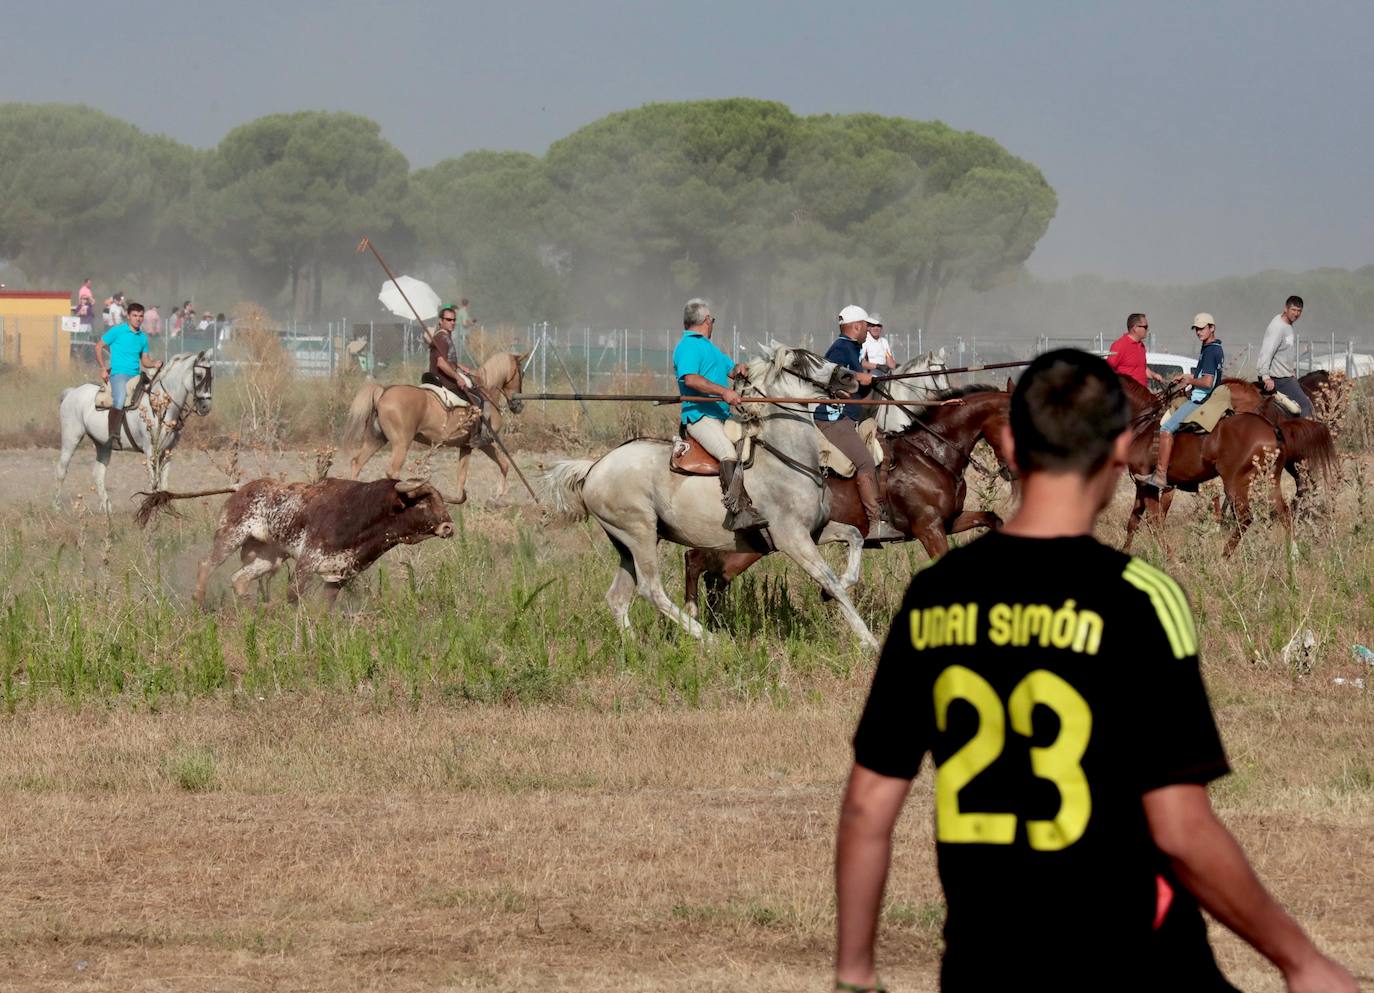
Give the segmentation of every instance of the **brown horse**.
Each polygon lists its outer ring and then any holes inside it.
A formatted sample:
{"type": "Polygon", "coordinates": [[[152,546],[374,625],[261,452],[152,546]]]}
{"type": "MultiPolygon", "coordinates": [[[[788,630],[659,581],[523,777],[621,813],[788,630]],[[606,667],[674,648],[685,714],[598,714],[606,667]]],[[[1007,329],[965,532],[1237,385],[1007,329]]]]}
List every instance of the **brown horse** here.
{"type": "MultiPolygon", "coordinates": [[[[910,540],[919,540],[932,559],[949,550],[946,536],[979,527],[997,528],[1002,520],[992,511],[963,511],[966,492],[964,472],[971,462],[971,453],[979,438],[987,441],[1004,466],[1001,426],[1006,425],[1010,394],[989,386],[970,386],[940,394],[940,399],[957,399],[961,402],[934,408],[903,433],[881,436],[886,457],[880,469],[880,486],[891,510],[892,524],[910,540]]],[[[766,554],[758,552],[717,552],[690,548],[685,554],[686,604],[695,617],[699,578],[706,576],[708,605],[716,602],[722,589],[766,554]]],[[[869,526],[854,479],[826,475],[830,505],[828,521],[852,525],[862,532],[869,526]]]]}
{"type": "MultiPolygon", "coordinates": [[[[1268,455],[1275,457],[1272,476],[1275,512],[1287,528],[1291,521],[1278,484],[1285,459],[1282,436],[1271,424],[1255,413],[1236,413],[1222,419],[1211,433],[1180,432],[1176,436],[1167,478],[1174,488],[1195,492],[1200,484],[1219,476],[1235,514],[1236,526],[1222,553],[1230,556],[1254,518],[1250,510],[1250,487],[1268,455]]],[[[1134,435],[1130,450],[1130,471],[1142,477],[1153,470],[1157,451],[1157,434],[1168,403],[1134,380],[1124,376],[1121,380],[1132,406],[1134,435]]],[[[1147,508],[1162,537],[1162,526],[1176,489],[1169,489],[1161,495],[1150,485],[1137,482],[1134,506],[1128,521],[1124,550],[1129,550],[1138,527],[1147,508]]]]}
{"type": "MultiPolygon", "coordinates": [[[[344,432],[343,445],[352,447],[351,478],[357,479],[365,463],[389,441],[393,447],[386,475],[399,480],[408,450],[414,441],[433,446],[452,446],[460,449],[457,473],[457,494],[448,502],[462,504],[466,499],[465,489],[473,441],[477,439],[480,422],[476,407],[460,407],[449,411],[431,390],[407,384],[387,386],[365,384],[353,398],[344,432]]],[[[499,351],[488,358],[480,368],[478,387],[486,399],[485,412],[492,429],[499,431],[502,421],[502,403],[514,413],[521,412],[522,402],[513,396],[522,390],[524,355],[499,351]]],[[[479,448],[500,468],[501,480],[498,497],[504,497],[508,487],[509,462],[496,444],[489,440],[479,448]]]]}
{"type": "MultiPolygon", "coordinates": [[[[1292,413],[1275,401],[1274,394],[1263,394],[1254,382],[1236,378],[1225,378],[1222,383],[1230,388],[1233,410],[1258,414],[1281,431],[1285,452],[1284,468],[1295,481],[1293,508],[1295,514],[1301,513],[1307,505],[1309,477],[1316,474],[1329,485],[1335,482],[1338,460],[1330,428],[1320,420],[1301,417],[1292,413]],[[1308,473],[1300,472],[1298,468],[1308,468],[1308,473]]],[[[1331,381],[1327,370],[1316,370],[1299,378],[1299,385],[1313,402],[1331,381]]]]}

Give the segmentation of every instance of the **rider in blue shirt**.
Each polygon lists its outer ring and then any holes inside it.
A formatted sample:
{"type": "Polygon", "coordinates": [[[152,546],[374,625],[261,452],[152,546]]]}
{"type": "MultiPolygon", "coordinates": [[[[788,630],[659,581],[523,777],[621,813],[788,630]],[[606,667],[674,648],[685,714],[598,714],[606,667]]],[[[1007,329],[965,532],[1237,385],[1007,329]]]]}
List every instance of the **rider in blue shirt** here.
{"type": "Polygon", "coordinates": [[[684,335],[672,354],[674,370],[682,397],[681,430],[719,461],[722,502],[726,511],[724,526],[731,531],[765,528],[769,523],[753,505],[744,487],[744,476],[735,445],[726,434],[724,425],[730,414],[730,406],[740,402],[740,397],[730,386],[730,377],[744,370],[743,364],[736,364],[710,340],[716,323],[707,300],[694,297],[684,308],[684,335]]]}
{"type": "Polygon", "coordinates": [[[152,359],[149,350],[148,337],[141,329],[144,318],[144,306],[132,301],[127,308],[127,322],[114,325],[100,338],[97,347],[97,357],[102,370],[102,379],[111,385],[112,401],[109,416],[109,430],[111,441],[115,442],[122,422],[129,381],[138,376],[143,369],[155,370],[161,367],[161,361],[152,359]]]}
{"type": "MultiPolygon", "coordinates": [[[[830,443],[855,464],[855,483],[869,523],[867,541],[901,540],[906,537],[884,520],[878,494],[877,468],[872,455],[857,433],[857,427],[863,408],[854,404],[820,404],[814,416],[817,427],[830,443]]],[[[839,336],[826,352],[825,358],[855,372],[861,388],[855,395],[856,399],[866,397],[874,377],[863,368],[861,343],[868,335],[869,314],[862,308],[850,304],[839,313],[839,336]]]]}
{"type": "Polygon", "coordinates": [[[1179,374],[1173,378],[1173,382],[1192,387],[1188,400],[1163,422],[1160,430],[1158,458],[1154,472],[1149,478],[1149,484],[1161,492],[1168,488],[1167,477],[1174,436],[1184,420],[1201,406],[1211,395],[1221,380],[1224,361],[1224,354],[1221,342],[1217,339],[1213,316],[1206,312],[1195,315],[1192,328],[1202,345],[1198,362],[1193,375],[1179,374]]]}

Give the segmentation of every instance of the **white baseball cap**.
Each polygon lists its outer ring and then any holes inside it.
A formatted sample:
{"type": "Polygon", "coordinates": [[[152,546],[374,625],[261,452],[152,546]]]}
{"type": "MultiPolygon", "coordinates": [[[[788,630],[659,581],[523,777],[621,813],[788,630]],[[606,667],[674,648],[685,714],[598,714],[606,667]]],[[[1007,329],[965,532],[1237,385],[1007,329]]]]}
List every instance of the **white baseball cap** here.
{"type": "Polygon", "coordinates": [[[857,322],[869,323],[869,315],[864,309],[855,305],[847,305],[840,312],[838,316],[838,322],[842,325],[857,322]]]}
{"type": "Polygon", "coordinates": [[[867,318],[867,324],[878,326],[883,326],[882,318],[878,312],[871,312],[867,318]]]}

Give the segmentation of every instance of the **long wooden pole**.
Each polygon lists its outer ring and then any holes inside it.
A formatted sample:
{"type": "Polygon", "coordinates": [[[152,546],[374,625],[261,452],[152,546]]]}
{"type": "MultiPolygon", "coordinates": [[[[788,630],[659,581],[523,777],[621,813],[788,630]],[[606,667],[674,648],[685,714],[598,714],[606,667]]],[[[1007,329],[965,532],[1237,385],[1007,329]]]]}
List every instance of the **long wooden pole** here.
{"type": "Polygon", "coordinates": [[[900,380],[914,378],[977,372],[1008,368],[1016,368],[1028,366],[1033,360],[1024,360],[951,368],[943,368],[905,373],[882,375],[874,375],[873,382],[900,380]]]}
{"type": "MultiPolygon", "coordinates": [[[[395,276],[368,237],[364,236],[355,250],[359,253],[369,249],[387,274],[423,329],[426,343],[431,343],[433,336],[424,320],[404,292],[395,276]]],[[[542,504],[538,496],[526,478],[496,430],[479,407],[479,418],[482,424],[516,473],[536,504],[542,504]]]]}
{"type": "MultiPolygon", "coordinates": [[[[526,401],[540,400],[587,401],[645,401],[663,405],[678,404],[684,399],[712,401],[710,397],[695,397],[685,398],[679,395],[594,394],[572,393],[521,393],[511,398],[526,401]]],[[[940,401],[918,401],[878,399],[755,397],[741,397],[741,403],[786,404],[839,404],[865,406],[937,406],[959,402],[958,398],[940,401]]]]}

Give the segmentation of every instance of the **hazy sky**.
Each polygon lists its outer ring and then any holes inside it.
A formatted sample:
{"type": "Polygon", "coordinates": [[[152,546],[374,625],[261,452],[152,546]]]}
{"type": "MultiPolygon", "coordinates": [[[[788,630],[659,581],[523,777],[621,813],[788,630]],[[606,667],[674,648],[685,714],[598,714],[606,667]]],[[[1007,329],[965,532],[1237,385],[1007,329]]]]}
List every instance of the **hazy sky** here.
{"type": "Polygon", "coordinates": [[[651,101],[743,96],[782,100],[798,113],[867,111],[942,121],[991,136],[1042,168],[1061,198],[1058,214],[1029,263],[1035,273],[1055,277],[1086,272],[1148,280],[1199,280],[1269,268],[1356,267],[1374,262],[1373,4],[1366,2],[1060,2],[913,3],[909,0],[824,5],[776,2],[633,3],[604,0],[535,4],[511,0],[479,3],[252,0],[48,4],[0,0],[0,100],[81,102],[198,146],[213,146],[231,127],[267,113],[301,109],[349,110],[372,117],[417,167],[479,147],[543,152],[550,142],[609,112],[651,101]]]}

